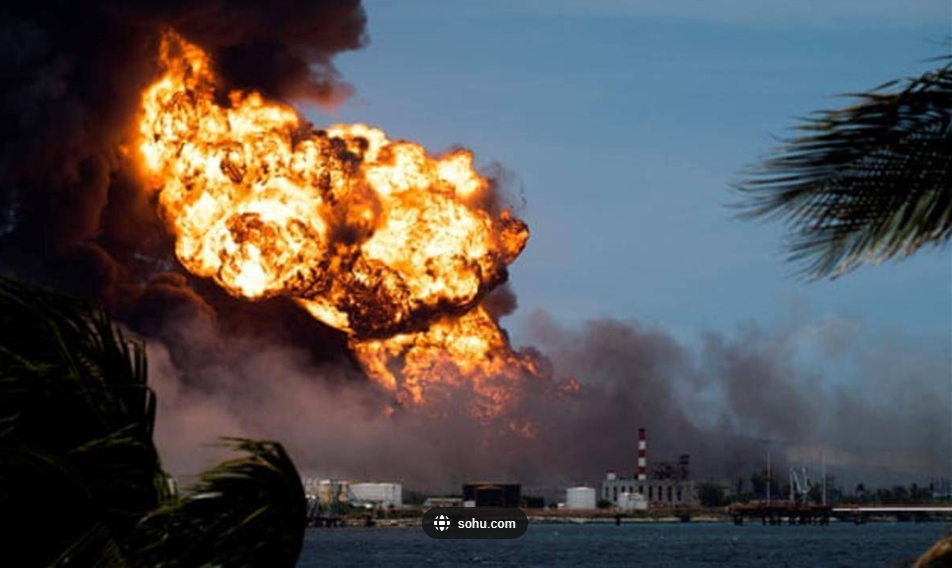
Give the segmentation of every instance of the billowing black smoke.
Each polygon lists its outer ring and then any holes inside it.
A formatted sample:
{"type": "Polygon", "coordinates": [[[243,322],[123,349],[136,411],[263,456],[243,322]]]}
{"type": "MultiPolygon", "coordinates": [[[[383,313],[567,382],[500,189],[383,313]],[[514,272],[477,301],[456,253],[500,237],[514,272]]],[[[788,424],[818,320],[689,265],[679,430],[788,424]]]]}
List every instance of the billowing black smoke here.
{"type": "Polygon", "coordinates": [[[952,364],[947,335],[923,338],[899,334],[883,335],[872,332],[858,320],[830,316],[814,321],[780,321],[767,327],[747,322],[732,333],[707,332],[695,341],[678,340],[665,330],[609,319],[589,321],[582,329],[565,329],[544,312],[530,316],[526,337],[546,352],[556,370],[576,376],[590,392],[577,404],[576,426],[554,420],[547,426],[568,442],[557,451],[574,455],[574,462],[632,469],[636,427],[648,426],[650,457],[672,461],[682,452],[691,454],[696,473],[726,480],[764,467],[768,450],[783,480],[787,465],[806,465],[817,475],[822,460],[842,482],[885,483],[919,481],[946,475],[952,454],[952,384],[947,377],[952,364]]]}
{"type": "Polygon", "coordinates": [[[156,217],[154,206],[130,174],[124,155],[142,88],[155,76],[160,32],[170,26],[211,53],[218,63],[225,88],[252,88],[274,98],[332,105],[351,93],[330,60],[337,53],[364,45],[366,17],[358,0],[280,0],[265,2],[246,0],[163,1],[12,2],[0,9],[0,73],[5,89],[0,106],[0,268],[104,302],[118,316],[141,330],[163,334],[168,314],[183,312],[229,318],[221,324],[234,329],[251,319],[281,340],[302,342],[316,356],[342,353],[342,338],[284,303],[242,304],[185,276],[175,261],[171,241],[156,217]]]}
{"type": "MultiPolygon", "coordinates": [[[[397,480],[431,490],[455,491],[466,478],[508,478],[541,488],[596,482],[610,469],[622,474],[634,474],[638,427],[648,427],[650,461],[671,461],[688,452],[694,476],[722,480],[746,479],[764,467],[769,450],[779,480],[785,480],[787,465],[807,466],[816,480],[822,460],[841,485],[922,482],[946,472],[952,445],[952,387],[944,377],[952,362],[945,344],[898,336],[878,337],[856,321],[833,318],[764,327],[749,324],[730,334],[707,333],[698,342],[679,340],[661,329],[610,319],[592,320],[580,328],[567,328],[542,312],[529,315],[521,336],[536,347],[523,349],[537,359],[541,373],[523,378],[508,409],[487,423],[471,414],[476,394],[462,387],[427,391],[431,403],[384,412],[394,402],[382,391],[348,379],[341,365],[314,365],[298,347],[261,341],[256,337],[221,334],[205,319],[184,319],[174,328],[199,356],[186,361],[169,356],[167,342],[150,342],[151,379],[160,396],[159,441],[170,466],[177,471],[196,471],[204,458],[201,444],[211,436],[229,434],[277,437],[286,443],[304,473],[320,476],[397,480]],[[567,376],[576,379],[580,388],[568,388],[567,376]],[[189,374],[202,377],[198,386],[189,380],[189,374]],[[849,368],[849,377],[837,377],[839,371],[849,368]]],[[[488,300],[497,315],[515,309],[515,297],[504,288],[488,300]]]]}

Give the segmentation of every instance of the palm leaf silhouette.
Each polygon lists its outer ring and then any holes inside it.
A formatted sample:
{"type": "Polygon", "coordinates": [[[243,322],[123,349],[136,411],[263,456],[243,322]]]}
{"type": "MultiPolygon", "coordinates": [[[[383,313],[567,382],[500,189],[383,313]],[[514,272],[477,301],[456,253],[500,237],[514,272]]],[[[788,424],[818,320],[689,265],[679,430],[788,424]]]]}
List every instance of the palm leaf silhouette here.
{"type": "Polygon", "coordinates": [[[147,366],[143,342],[126,337],[101,308],[0,275],[0,523],[11,546],[3,554],[24,566],[87,566],[108,567],[171,566],[294,566],[302,545],[306,502],[298,472],[281,446],[275,442],[233,439],[223,442],[241,454],[202,473],[198,484],[181,497],[172,490],[171,479],[163,470],[152,438],[157,400],[147,384],[147,366]]]}
{"type": "Polygon", "coordinates": [[[749,179],[738,186],[748,197],[742,205],[745,216],[783,219],[793,231],[788,242],[789,259],[802,265],[802,272],[810,277],[837,276],[854,269],[864,262],[876,263],[895,257],[905,257],[926,246],[943,246],[952,235],[952,129],[952,62],[940,68],[904,82],[893,81],[863,94],[853,95],[857,102],[845,109],[820,112],[800,126],[801,135],[788,140],[759,167],[749,172],[749,179]]]}
{"type": "Polygon", "coordinates": [[[40,536],[44,545],[23,551],[30,554],[25,565],[42,565],[57,561],[103,558],[119,562],[123,556],[120,543],[130,536],[138,520],[168,497],[168,478],[161,468],[152,439],[156,399],[147,384],[144,349],[142,343],[126,339],[102,311],[71,298],[5,278],[0,278],[0,469],[3,473],[2,511],[11,518],[3,526],[14,527],[11,542],[30,542],[40,536]]]}
{"type": "Polygon", "coordinates": [[[302,546],[306,519],[306,501],[301,481],[290,459],[280,445],[267,441],[239,439],[226,439],[222,443],[247,454],[239,458],[228,460],[204,472],[188,496],[158,511],[145,519],[139,537],[143,542],[136,556],[152,566],[161,562],[163,566],[182,567],[218,565],[240,567],[271,566],[294,566],[302,546]]]}

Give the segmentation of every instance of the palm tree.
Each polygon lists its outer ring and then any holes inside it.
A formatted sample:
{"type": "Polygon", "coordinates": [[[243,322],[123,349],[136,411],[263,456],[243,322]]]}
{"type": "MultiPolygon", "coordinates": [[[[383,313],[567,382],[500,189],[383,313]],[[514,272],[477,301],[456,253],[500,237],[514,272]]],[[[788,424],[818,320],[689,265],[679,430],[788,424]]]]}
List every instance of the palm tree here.
{"type": "Polygon", "coordinates": [[[246,567],[295,566],[302,546],[307,514],[303,485],[290,459],[280,445],[273,442],[236,439],[226,439],[223,444],[245,452],[245,456],[225,461],[202,473],[198,484],[192,488],[188,497],[161,508],[144,519],[136,536],[138,541],[136,557],[142,565],[177,567],[209,566],[246,567]]]}
{"type": "Polygon", "coordinates": [[[761,165],[748,173],[749,179],[738,186],[746,196],[743,216],[778,218],[790,225],[789,259],[802,264],[803,273],[811,277],[838,276],[866,262],[876,263],[895,257],[905,257],[925,246],[940,247],[949,241],[952,229],[952,62],[906,81],[892,81],[867,92],[853,96],[857,102],[845,109],[819,112],[799,127],[801,134],[787,141],[761,165]]]}
{"type": "Polygon", "coordinates": [[[0,525],[4,526],[5,557],[25,566],[294,566],[303,541],[305,502],[301,481],[293,464],[279,444],[265,441],[227,440],[223,443],[245,454],[203,472],[198,484],[181,497],[175,493],[170,476],[163,470],[152,438],[156,404],[155,393],[147,386],[147,367],[143,342],[127,338],[102,309],[10,278],[0,277],[0,525]]]}
{"type": "MultiPolygon", "coordinates": [[[[803,134],[788,141],[738,188],[749,196],[745,216],[783,219],[794,231],[788,246],[791,260],[804,263],[804,273],[812,277],[839,276],[866,262],[876,263],[896,257],[905,257],[926,246],[943,247],[952,236],[952,63],[947,62],[939,68],[904,82],[892,81],[863,94],[855,95],[857,103],[844,109],[821,112],[799,128],[803,134]]],[[[916,568],[952,567],[952,533],[938,542],[915,563],[916,568]]]]}

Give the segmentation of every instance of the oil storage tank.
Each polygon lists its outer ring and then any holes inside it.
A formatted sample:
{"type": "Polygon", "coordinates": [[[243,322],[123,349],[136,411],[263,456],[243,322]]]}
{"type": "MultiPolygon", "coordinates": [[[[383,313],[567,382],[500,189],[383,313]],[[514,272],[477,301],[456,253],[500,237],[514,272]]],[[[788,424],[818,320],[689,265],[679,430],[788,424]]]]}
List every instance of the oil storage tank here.
{"type": "Polygon", "coordinates": [[[566,490],[566,496],[565,507],[568,509],[596,509],[596,492],[595,488],[583,486],[576,487],[571,487],[566,490]]]}
{"type": "Polygon", "coordinates": [[[519,507],[521,499],[521,485],[514,483],[478,482],[471,482],[463,485],[462,497],[464,501],[473,501],[478,507],[489,506],[519,507]]]}

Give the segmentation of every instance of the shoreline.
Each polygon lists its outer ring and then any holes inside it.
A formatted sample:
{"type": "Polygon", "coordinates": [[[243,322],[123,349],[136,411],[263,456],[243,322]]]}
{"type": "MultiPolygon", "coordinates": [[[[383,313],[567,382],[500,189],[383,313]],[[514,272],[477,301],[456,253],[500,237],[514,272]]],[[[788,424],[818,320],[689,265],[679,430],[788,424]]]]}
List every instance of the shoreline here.
{"type": "MultiPolygon", "coordinates": [[[[713,511],[701,511],[675,514],[671,511],[624,513],[617,513],[602,511],[575,511],[571,512],[527,509],[526,514],[531,524],[566,525],[580,525],[584,524],[603,525],[654,524],[733,524],[733,520],[727,512],[713,511]]],[[[422,511],[418,514],[405,514],[411,511],[402,511],[403,514],[373,518],[369,515],[356,515],[341,517],[338,524],[332,527],[307,527],[316,528],[400,528],[421,526],[423,516],[422,511]]],[[[884,515],[870,517],[865,520],[870,523],[891,522],[903,522],[950,523],[948,518],[935,518],[917,521],[903,520],[894,516],[884,515]]],[[[854,524],[852,520],[840,519],[832,517],[829,524],[854,524]]],[[[752,520],[746,524],[760,526],[761,522],[752,520]]],[[[778,526],[788,526],[785,522],[778,526]]]]}

